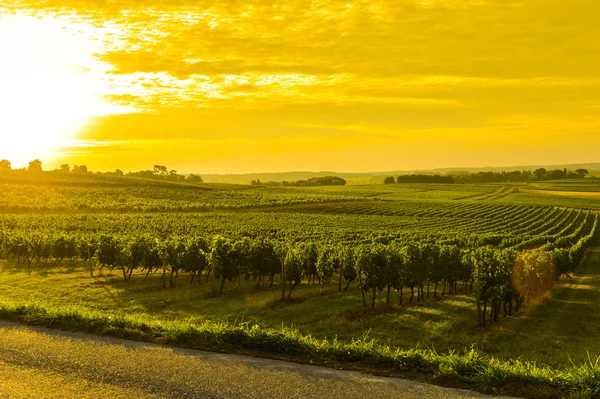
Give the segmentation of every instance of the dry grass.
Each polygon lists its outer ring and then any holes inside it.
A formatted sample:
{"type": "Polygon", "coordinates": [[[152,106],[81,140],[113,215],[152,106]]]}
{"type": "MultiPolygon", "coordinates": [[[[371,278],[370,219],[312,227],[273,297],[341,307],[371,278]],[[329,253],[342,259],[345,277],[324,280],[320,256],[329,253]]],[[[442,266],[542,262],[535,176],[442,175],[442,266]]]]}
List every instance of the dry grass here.
{"type": "Polygon", "coordinates": [[[245,295],[244,306],[244,310],[255,310],[270,309],[274,308],[278,306],[282,306],[281,296],[281,292],[276,292],[268,291],[270,292],[257,293],[253,293],[245,295]]]}
{"type": "Polygon", "coordinates": [[[572,197],[581,198],[591,198],[600,199],[600,192],[595,192],[573,191],[561,191],[543,190],[531,189],[519,188],[520,192],[543,195],[554,196],[572,197]]]}

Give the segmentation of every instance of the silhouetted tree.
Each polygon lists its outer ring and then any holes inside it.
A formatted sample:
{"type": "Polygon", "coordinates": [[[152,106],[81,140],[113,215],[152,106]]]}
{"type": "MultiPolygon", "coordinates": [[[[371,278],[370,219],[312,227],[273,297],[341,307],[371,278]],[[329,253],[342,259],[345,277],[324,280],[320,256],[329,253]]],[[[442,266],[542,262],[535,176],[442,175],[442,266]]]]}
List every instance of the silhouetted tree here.
{"type": "Polygon", "coordinates": [[[533,172],[529,171],[510,171],[494,172],[490,171],[486,172],[468,173],[456,173],[452,175],[456,183],[478,183],[501,182],[525,182],[533,180],[548,180],[570,178],[581,178],[585,176],[577,173],[558,169],[549,171],[541,167],[533,172]]]}
{"type": "Polygon", "coordinates": [[[12,170],[11,162],[5,159],[0,161],[0,171],[3,171],[12,170]]]}
{"type": "Polygon", "coordinates": [[[166,166],[158,165],[154,165],[153,172],[158,175],[166,175],[168,174],[168,170],[166,166]]]}
{"type": "Polygon", "coordinates": [[[579,176],[583,178],[584,177],[589,174],[589,171],[585,169],[579,169],[577,170],[576,171],[576,172],[579,176]]]}
{"type": "Polygon", "coordinates": [[[396,182],[394,177],[393,176],[389,176],[385,178],[384,183],[385,184],[394,184],[396,182]]]}
{"type": "Polygon", "coordinates": [[[62,164],[60,167],[60,172],[62,172],[67,173],[71,171],[70,165],[68,164],[62,164]]]}
{"type": "Polygon", "coordinates": [[[283,182],[282,185],[299,186],[335,186],[339,185],[341,186],[346,185],[346,181],[342,178],[335,176],[327,176],[323,177],[319,177],[311,178],[307,180],[299,180],[295,182],[283,182]]]}
{"type": "Polygon", "coordinates": [[[203,181],[202,177],[194,174],[191,174],[187,176],[186,181],[191,182],[200,183],[204,182],[203,181]]]}
{"type": "Polygon", "coordinates": [[[546,177],[547,173],[547,170],[544,168],[540,168],[536,170],[535,169],[534,174],[538,180],[542,180],[546,177]]]}
{"type": "Polygon", "coordinates": [[[413,174],[415,175],[406,175],[398,176],[396,180],[398,184],[399,183],[430,183],[449,184],[453,184],[454,180],[452,176],[428,175],[413,174]]]}
{"type": "Polygon", "coordinates": [[[28,171],[31,172],[41,172],[43,171],[42,166],[42,162],[38,159],[32,160],[34,161],[29,162],[28,171]]]}
{"type": "Polygon", "coordinates": [[[545,179],[547,180],[562,179],[566,177],[565,173],[563,170],[557,169],[555,170],[553,170],[546,173],[545,179]]]}

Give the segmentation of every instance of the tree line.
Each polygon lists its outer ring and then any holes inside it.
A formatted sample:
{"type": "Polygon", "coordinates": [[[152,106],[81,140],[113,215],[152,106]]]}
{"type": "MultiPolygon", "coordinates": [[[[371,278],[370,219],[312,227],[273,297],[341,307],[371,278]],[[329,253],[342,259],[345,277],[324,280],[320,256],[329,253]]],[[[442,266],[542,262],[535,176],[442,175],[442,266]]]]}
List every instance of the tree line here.
{"type": "MultiPolygon", "coordinates": [[[[119,169],[108,172],[94,172],[97,174],[101,174],[117,176],[125,176],[167,181],[200,183],[204,182],[201,176],[194,174],[184,175],[178,174],[176,170],[169,170],[165,165],[154,165],[153,169],[134,172],[124,172],[119,169]]],[[[0,160],[0,171],[6,171],[27,172],[40,173],[44,171],[42,162],[38,159],[29,162],[28,167],[15,169],[9,160],[0,160]]],[[[59,168],[49,172],[64,173],[66,174],[71,173],[83,174],[92,173],[86,165],[76,165],[62,164],[59,168]]]]}
{"type": "Polygon", "coordinates": [[[261,182],[260,179],[252,180],[251,185],[279,186],[307,187],[320,186],[343,186],[347,183],[345,179],[335,176],[325,176],[312,178],[306,180],[288,181],[277,182],[273,181],[261,182]]]}
{"type": "Polygon", "coordinates": [[[426,183],[449,184],[453,184],[454,180],[452,176],[430,175],[416,174],[411,175],[400,175],[395,178],[392,176],[387,177],[384,181],[384,184],[392,184],[396,183],[400,184],[407,183],[426,183]]]}
{"type": "Polygon", "coordinates": [[[574,171],[569,171],[565,168],[563,169],[547,170],[544,168],[540,168],[533,171],[485,172],[462,174],[454,174],[453,176],[456,182],[461,183],[476,183],[499,182],[519,182],[540,181],[566,179],[581,179],[590,173],[585,169],[578,169],[574,171]]]}
{"type": "Polygon", "coordinates": [[[395,176],[389,176],[384,179],[384,184],[405,183],[435,183],[442,184],[465,183],[481,183],[504,182],[522,182],[567,179],[581,179],[590,173],[585,169],[578,169],[574,171],[569,171],[565,169],[546,170],[545,168],[540,168],[533,171],[506,171],[498,172],[456,173],[450,173],[444,176],[438,175],[412,174],[395,176]]]}

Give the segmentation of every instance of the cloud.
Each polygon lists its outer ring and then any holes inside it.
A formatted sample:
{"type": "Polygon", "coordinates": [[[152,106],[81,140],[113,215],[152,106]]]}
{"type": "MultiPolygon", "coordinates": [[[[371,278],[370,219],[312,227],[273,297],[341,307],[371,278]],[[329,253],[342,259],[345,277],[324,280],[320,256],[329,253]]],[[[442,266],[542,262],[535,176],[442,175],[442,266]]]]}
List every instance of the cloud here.
{"type": "MultiPolygon", "coordinates": [[[[600,78],[600,26],[596,20],[600,5],[590,0],[553,1],[539,0],[394,0],[367,1],[301,0],[295,2],[180,0],[116,1],[94,0],[20,0],[10,5],[10,13],[61,15],[61,21],[80,22],[71,34],[93,42],[97,63],[72,66],[81,74],[92,74],[98,81],[97,92],[110,102],[130,111],[129,115],[106,115],[92,119],[78,137],[89,140],[129,143],[122,148],[140,149],[140,142],[178,150],[181,142],[194,143],[191,147],[210,148],[210,157],[244,157],[244,151],[277,159],[276,151],[286,155],[315,145],[324,151],[350,151],[342,141],[355,149],[361,142],[363,146],[447,142],[448,153],[462,154],[459,149],[481,147],[481,143],[528,147],[547,139],[546,145],[558,145],[562,133],[597,132],[598,100],[600,78]]],[[[113,151],[114,147],[93,146],[72,151],[113,151]]]]}

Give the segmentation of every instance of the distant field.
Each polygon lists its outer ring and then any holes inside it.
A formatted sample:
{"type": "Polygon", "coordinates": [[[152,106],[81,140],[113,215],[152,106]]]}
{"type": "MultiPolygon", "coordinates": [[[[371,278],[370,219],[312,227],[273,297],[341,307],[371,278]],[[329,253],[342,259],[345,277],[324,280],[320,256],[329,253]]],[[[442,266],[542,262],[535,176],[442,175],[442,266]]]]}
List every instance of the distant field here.
{"type": "Polygon", "coordinates": [[[543,182],[533,182],[527,185],[529,188],[533,188],[539,190],[561,191],[584,192],[600,192],[600,179],[596,178],[589,178],[585,179],[565,180],[559,180],[543,182]]]}
{"type": "Polygon", "coordinates": [[[596,192],[576,191],[539,190],[538,190],[518,187],[519,192],[513,193],[504,197],[496,199],[496,203],[500,203],[520,205],[531,205],[546,206],[571,207],[596,210],[600,209],[600,199],[596,192]]]}
{"type": "Polygon", "coordinates": [[[547,195],[568,197],[575,198],[585,198],[596,199],[600,198],[600,191],[580,191],[544,190],[524,189],[520,189],[520,191],[539,195],[547,195]]]}

